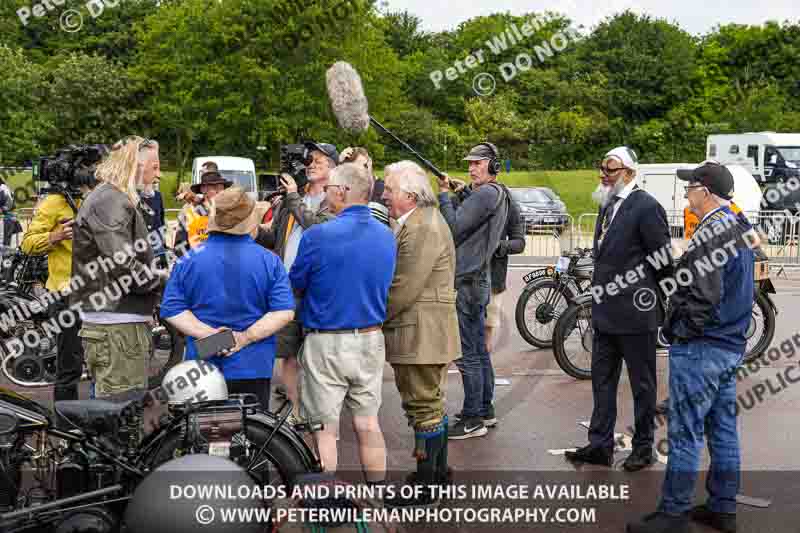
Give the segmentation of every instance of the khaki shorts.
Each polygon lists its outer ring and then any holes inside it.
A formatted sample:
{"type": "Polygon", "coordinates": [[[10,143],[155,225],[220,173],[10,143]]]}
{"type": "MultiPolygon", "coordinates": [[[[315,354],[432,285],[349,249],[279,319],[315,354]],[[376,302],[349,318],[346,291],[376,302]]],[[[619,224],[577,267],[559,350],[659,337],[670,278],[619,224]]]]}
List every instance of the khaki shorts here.
{"type": "Polygon", "coordinates": [[[337,426],[342,408],[345,403],[354,416],[377,416],[381,403],[381,395],[385,357],[385,340],[381,329],[366,333],[352,333],[330,334],[312,333],[307,335],[299,361],[303,371],[300,378],[300,391],[301,417],[312,423],[332,424],[337,426]]]}
{"type": "Polygon", "coordinates": [[[487,309],[486,325],[487,327],[496,328],[500,327],[501,323],[502,307],[504,291],[496,294],[491,292],[490,299],[487,309]]]}
{"type": "Polygon", "coordinates": [[[88,368],[95,384],[95,397],[100,398],[110,398],[135,390],[146,390],[148,379],[148,364],[153,348],[151,330],[146,323],[136,323],[103,325],[84,322],[78,334],[82,341],[88,368]]]}

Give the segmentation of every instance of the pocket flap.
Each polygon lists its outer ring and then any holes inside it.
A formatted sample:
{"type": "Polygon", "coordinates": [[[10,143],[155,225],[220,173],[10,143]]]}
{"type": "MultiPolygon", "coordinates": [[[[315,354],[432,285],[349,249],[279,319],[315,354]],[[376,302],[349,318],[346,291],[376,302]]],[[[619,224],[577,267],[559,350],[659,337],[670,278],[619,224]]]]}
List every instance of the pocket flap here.
{"type": "Polygon", "coordinates": [[[106,332],[96,330],[89,328],[81,328],[78,334],[79,337],[101,342],[107,341],[108,335],[106,332]]]}
{"type": "Polygon", "coordinates": [[[417,301],[421,302],[456,303],[457,292],[453,289],[448,288],[444,289],[436,288],[438,289],[425,289],[417,301]]]}

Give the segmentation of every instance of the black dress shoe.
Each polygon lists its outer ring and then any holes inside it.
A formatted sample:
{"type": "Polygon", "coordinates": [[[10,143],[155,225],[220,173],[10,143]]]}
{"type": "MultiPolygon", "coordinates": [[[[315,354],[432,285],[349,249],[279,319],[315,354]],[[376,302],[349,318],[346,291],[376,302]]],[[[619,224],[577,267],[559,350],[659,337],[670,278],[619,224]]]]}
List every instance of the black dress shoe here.
{"type": "Polygon", "coordinates": [[[690,530],[688,517],[684,515],[677,516],[659,512],[655,512],[645,516],[640,522],[631,523],[627,524],[626,529],[627,533],[689,533],[690,530]]]}
{"type": "Polygon", "coordinates": [[[656,460],[652,448],[648,447],[641,447],[633,450],[631,454],[626,459],[623,464],[623,469],[629,472],[635,472],[654,464],[656,460]]]}
{"type": "Polygon", "coordinates": [[[565,458],[570,461],[611,467],[613,463],[613,448],[605,449],[588,445],[573,452],[569,451],[565,452],[565,458]]]}
{"type": "Polygon", "coordinates": [[[703,504],[693,508],[690,512],[691,519],[699,523],[701,523],[724,533],[735,533],[737,529],[736,524],[736,513],[720,513],[712,511],[707,505],[703,504]]]}

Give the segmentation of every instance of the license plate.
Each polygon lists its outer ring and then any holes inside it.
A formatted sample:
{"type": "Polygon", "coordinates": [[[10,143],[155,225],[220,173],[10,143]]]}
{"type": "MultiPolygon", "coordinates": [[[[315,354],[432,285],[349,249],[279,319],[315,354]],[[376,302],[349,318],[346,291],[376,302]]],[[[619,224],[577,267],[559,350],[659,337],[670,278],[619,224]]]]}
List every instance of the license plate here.
{"type": "Polygon", "coordinates": [[[545,217],[544,220],[545,223],[554,223],[558,222],[558,218],[556,217],[545,217]]]}
{"type": "Polygon", "coordinates": [[[209,445],[209,455],[218,456],[227,458],[230,454],[230,449],[231,445],[230,442],[211,442],[209,445]]]}
{"type": "Polygon", "coordinates": [[[551,276],[553,271],[552,267],[543,268],[537,269],[525,275],[523,278],[524,283],[528,284],[534,280],[545,277],[551,276]]]}
{"type": "Polygon", "coordinates": [[[555,268],[557,272],[561,273],[565,273],[568,271],[570,260],[568,257],[560,257],[557,263],[555,268]]]}

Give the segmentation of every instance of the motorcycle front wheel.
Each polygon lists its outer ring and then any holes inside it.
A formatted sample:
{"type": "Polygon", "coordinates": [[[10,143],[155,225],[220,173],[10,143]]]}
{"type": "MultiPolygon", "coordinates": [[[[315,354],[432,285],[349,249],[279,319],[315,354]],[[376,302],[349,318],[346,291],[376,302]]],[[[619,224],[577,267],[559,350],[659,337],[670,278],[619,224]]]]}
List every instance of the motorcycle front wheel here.
{"type": "Polygon", "coordinates": [[[520,334],[527,343],[539,348],[551,348],[553,344],[553,331],[557,321],[575,295],[572,289],[550,278],[544,278],[534,281],[525,287],[516,304],[515,315],[516,326],[520,334]]]}
{"type": "Polygon", "coordinates": [[[774,337],[776,322],[775,311],[764,293],[759,291],[755,296],[751,317],[751,321],[746,333],[747,343],[745,354],[743,359],[743,363],[749,363],[759,358],[769,347],[774,337]]]}
{"type": "Polygon", "coordinates": [[[591,306],[591,300],[577,304],[573,303],[559,317],[554,329],[553,346],[556,362],[563,371],[576,379],[585,380],[591,379],[591,371],[593,336],[591,306]]]}

